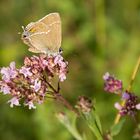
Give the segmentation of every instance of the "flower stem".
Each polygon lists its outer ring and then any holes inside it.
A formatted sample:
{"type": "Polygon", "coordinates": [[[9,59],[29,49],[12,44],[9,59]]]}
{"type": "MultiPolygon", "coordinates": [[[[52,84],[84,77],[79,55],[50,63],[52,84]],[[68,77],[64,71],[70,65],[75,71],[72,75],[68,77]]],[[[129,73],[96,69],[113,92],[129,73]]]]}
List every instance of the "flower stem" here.
{"type": "Polygon", "coordinates": [[[45,82],[46,82],[46,83],[52,90],[52,94],[55,100],[61,103],[66,107],[75,113],[79,116],[79,113],[67,100],[59,93],[60,89],[60,84],[58,80],[58,85],[57,90],[47,81],[45,77],[43,77],[45,82]]]}
{"type": "Polygon", "coordinates": [[[60,93],[56,93],[54,94],[56,101],[57,101],[61,103],[66,107],[72,111],[78,115],[76,116],[79,116],[79,112],[65,99],[60,93]]]}
{"type": "MultiPolygon", "coordinates": [[[[128,92],[131,90],[133,83],[137,73],[140,66],[140,55],[133,71],[129,85],[127,89],[128,92]]],[[[121,117],[122,116],[118,113],[116,116],[114,123],[115,124],[117,124],[119,121],[121,117]]],[[[124,106],[126,101],[124,99],[121,104],[123,106],[124,106]]]]}

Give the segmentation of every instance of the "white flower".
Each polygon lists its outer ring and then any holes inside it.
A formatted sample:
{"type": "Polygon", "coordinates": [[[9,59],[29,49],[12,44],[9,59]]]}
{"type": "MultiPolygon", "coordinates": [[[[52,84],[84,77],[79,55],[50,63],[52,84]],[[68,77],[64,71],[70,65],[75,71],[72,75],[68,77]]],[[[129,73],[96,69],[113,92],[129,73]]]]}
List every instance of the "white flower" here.
{"type": "Polygon", "coordinates": [[[122,107],[117,101],[114,105],[115,108],[119,110],[123,109],[122,108],[122,107]]]}
{"type": "Polygon", "coordinates": [[[4,84],[6,85],[2,85],[0,91],[4,93],[5,94],[9,94],[11,89],[8,85],[4,84]]]}
{"type": "Polygon", "coordinates": [[[65,73],[60,73],[59,76],[60,81],[63,82],[65,79],[66,81],[66,77],[65,73]]]}
{"type": "Polygon", "coordinates": [[[103,79],[106,80],[108,79],[110,75],[109,72],[107,72],[103,75],[103,79]]]}
{"type": "Polygon", "coordinates": [[[2,75],[2,79],[7,82],[9,82],[11,78],[15,78],[17,75],[18,74],[15,67],[15,62],[11,62],[9,67],[3,67],[0,72],[2,75]]]}
{"type": "Polygon", "coordinates": [[[41,81],[37,81],[39,80],[37,78],[34,82],[34,83],[35,84],[30,86],[36,91],[34,92],[38,92],[40,90],[41,86],[41,81]]]}
{"type": "Polygon", "coordinates": [[[28,76],[32,76],[32,73],[30,72],[30,68],[23,67],[18,71],[21,73],[25,76],[25,78],[28,76]]]}
{"type": "Polygon", "coordinates": [[[24,105],[26,105],[30,108],[28,109],[36,109],[36,105],[35,107],[32,101],[29,101],[29,102],[24,105]]]}
{"type": "Polygon", "coordinates": [[[10,103],[10,107],[13,107],[15,105],[16,106],[20,106],[19,101],[20,100],[16,97],[13,97],[12,99],[7,102],[10,103]]]}
{"type": "Polygon", "coordinates": [[[136,105],[136,109],[139,110],[140,110],[140,103],[136,105]]]}

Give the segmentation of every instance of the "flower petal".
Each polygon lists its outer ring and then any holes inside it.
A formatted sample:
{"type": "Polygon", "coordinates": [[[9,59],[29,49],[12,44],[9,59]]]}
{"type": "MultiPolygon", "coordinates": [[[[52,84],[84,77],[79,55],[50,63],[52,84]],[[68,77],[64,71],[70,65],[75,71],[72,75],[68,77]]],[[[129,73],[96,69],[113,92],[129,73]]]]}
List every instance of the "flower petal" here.
{"type": "Polygon", "coordinates": [[[115,108],[119,110],[123,109],[122,108],[122,107],[117,101],[114,105],[115,108]]]}
{"type": "Polygon", "coordinates": [[[16,106],[20,106],[19,101],[20,100],[16,97],[14,97],[7,102],[10,103],[10,107],[14,108],[12,107],[15,105],[16,106]]]}

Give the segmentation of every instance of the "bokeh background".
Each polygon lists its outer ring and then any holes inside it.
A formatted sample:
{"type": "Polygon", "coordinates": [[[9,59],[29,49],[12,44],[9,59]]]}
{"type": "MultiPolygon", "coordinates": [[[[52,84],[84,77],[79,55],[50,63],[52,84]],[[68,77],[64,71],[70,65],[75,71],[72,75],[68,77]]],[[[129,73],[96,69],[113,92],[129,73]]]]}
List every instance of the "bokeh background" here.
{"type": "MultiPolygon", "coordinates": [[[[64,52],[63,54],[65,58],[69,63],[69,72],[67,76],[67,80],[61,84],[61,91],[65,98],[74,105],[79,95],[85,95],[96,101],[96,106],[102,122],[104,131],[111,126],[117,112],[114,108],[114,103],[118,98],[114,95],[108,94],[103,91],[103,83],[102,76],[107,71],[116,76],[124,82],[124,89],[128,86],[133,69],[140,54],[140,0],[119,0],[115,1],[111,0],[0,0],[0,67],[9,65],[10,61],[15,61],[18,67],[22,65],[25,56],[31,56],[33,53],[28,52],[28,48],[22,41],[18,32],[22,32],[21,26],[26,25],[30,22],[37,20],[49,13],[54,12],[59,12],[62,20],[62,47],[64,52]]],[[[29,110],[25,107],[16,107],[12,109],[8,106],[6,96],[0,94],[0,140],[74,140],[70,133],[64,128],[56,118],[55,113],[59,111],[70,112],[62,106],[49,99],[42,105],[38,105],[36,110],[29,110]]],[[[135,124],[132,120],[128,120],[122,130],[119,136],[115,137],[116,140],[133,140],[132,135],[134,131],[135,124]]],[[[132,89],[138,96],[140,93],[140,73],[139,71],[132,89]]],[[[88,129],[84,126],[83,122],[80,122],[80,133],[86,131],[88,135],[88,140],[94,139],[88,129]]]]}

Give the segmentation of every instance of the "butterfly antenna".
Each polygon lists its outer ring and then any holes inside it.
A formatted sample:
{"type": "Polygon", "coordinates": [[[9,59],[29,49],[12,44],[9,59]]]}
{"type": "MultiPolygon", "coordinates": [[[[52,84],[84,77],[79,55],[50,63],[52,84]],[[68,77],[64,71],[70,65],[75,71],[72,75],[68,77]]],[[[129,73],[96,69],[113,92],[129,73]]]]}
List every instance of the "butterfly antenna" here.
{"type": "Polygon", "coordinates": [[[22,26],[23,31],[26,29],[24,28],[26,27],[22,26]]]}
{"type": "MultiPolygon", "coordinates": [[[[24,26],[21,26],[24,32],[25,29],[24,26]]],[[[19,36],[21,33],[22,32],[18,32],[19,36]]]]}

